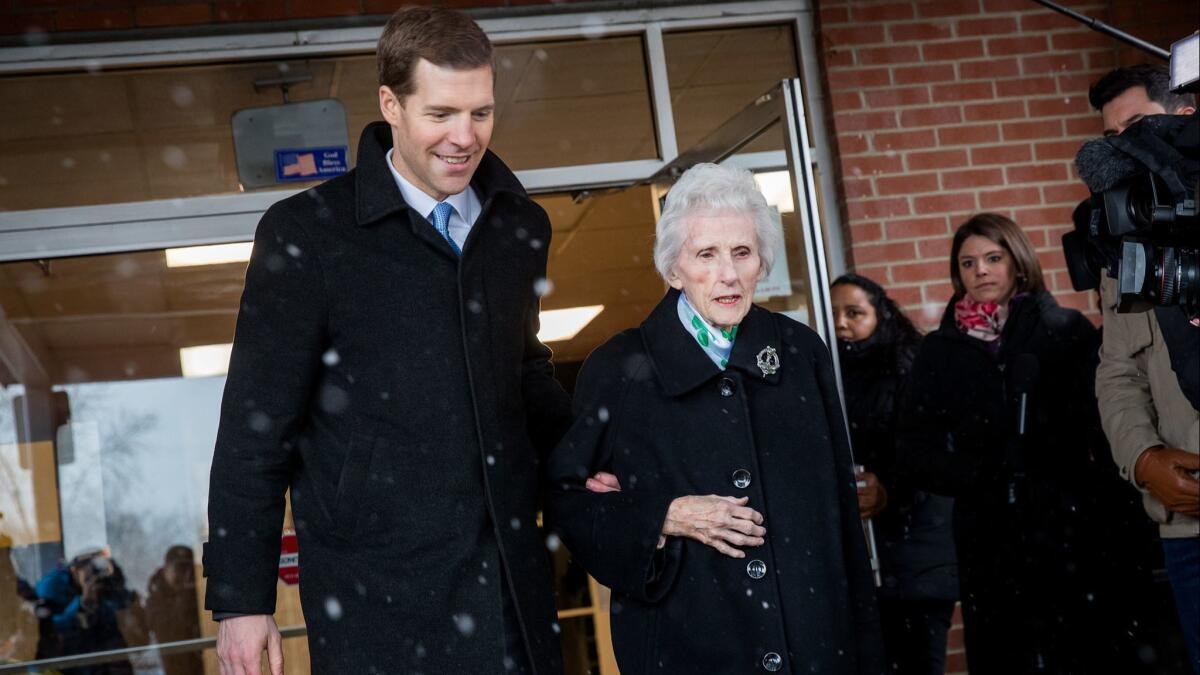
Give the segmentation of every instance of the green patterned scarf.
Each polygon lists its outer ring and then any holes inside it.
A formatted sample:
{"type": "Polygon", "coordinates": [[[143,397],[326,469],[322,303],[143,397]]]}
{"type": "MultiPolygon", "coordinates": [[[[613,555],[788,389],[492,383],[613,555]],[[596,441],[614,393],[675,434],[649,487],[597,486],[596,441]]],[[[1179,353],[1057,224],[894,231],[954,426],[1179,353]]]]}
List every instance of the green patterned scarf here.
{"type": "Polygon", "coordinates": [[[678,315],[685,329],[695,337],[697,343],[717,366],[722,370],[726,368],[729,356],[732,350],[738,327],[734,326],[728,331],[711,326],[692,306],[688,301],[685,294],[681,292],[677,303],[678,315]]]}

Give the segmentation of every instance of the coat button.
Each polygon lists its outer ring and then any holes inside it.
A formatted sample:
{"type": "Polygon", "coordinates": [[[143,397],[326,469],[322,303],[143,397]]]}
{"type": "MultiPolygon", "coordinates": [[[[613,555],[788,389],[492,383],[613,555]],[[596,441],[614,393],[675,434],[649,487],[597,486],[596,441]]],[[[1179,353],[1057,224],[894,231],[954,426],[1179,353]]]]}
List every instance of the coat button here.
{"type": "Polygon", "coordinates": [[[746,571],[749,577],[756,580],[764,577],[767,571],[767,566],[762,560],[754,559],[747,564],[746,571]]]}
{"type": "Polygon", "coordinates": [[[751,483],[751,475],[749,471],[744,469],[738,469],[732,473],[732,482],[734,486],[740,489],[745,489],[749,487],[751,483]]]}
{"type": "Polygon", "coordinates": [[[779,653],[773,652],[767,652],[762,659],[762,664],[764,669],[770,672],[775,672],[780,670],[783,664],[783,660],[779,653]]]}
{"type": "Polygon", "coordinates": [[[718,389],[722,397],[730,397],[734,395],[735,389],[735,383],[731,378],[723,377],[718,382],[718,389]]]}

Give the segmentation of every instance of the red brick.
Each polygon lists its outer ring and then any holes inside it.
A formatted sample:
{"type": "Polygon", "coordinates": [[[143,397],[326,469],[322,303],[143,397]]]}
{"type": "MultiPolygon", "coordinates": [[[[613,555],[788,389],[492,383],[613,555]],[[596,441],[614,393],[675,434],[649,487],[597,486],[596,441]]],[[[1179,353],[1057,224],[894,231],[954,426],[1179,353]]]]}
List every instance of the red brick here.
{"type": "Polygon", "coordinates": [[[902,63],[912,63],[921,61],[920,50],[916,45],[861,48],[856,51],[857,63],[863,65],[892,65],[902,63]]]}
{"type": "Polygon", "coordinates": [[[949,190],[956,190],[982,188],[1004,185],[1003,172],[1001,168],[990,168],[982,169],[948,171],[941,173],[941,180],[943,188],[949,190]]]}
{"type": "Polygon", "coordinates": [[[888,296],[892,298],[896,303],[902,307],[919,303],[921,300],[920,293],[921,289],[920,286],[892,286],[887,289],[888,296]]]}
{"type": "Polygon", "coordinates": [[[923,262],[893,265],[888,269],[890,280],[895,283],[918,282],[944,278],[947,273],[947,263],[943,261],[923,262]]]}
{"type": "Polygon", "coordinates": [[[839,133],[858,131],[865,131],[881,129],[892,129],[897,127],[895,111],[886,110],[882,111],[863,110],[835,115],[834,122],[839,133]]]}
{"type": "Polygon", "coordinates": [[[963,192],[921,196],[913,198],[914,211],[919,214],[946,213],[958,213],[976,210],[976,195],[972,192],[963,192]]]}
{"type": "Polygon", "coordinates": [[[1055,298],[1061,306],[1075,309],[1086,314],[1090,312],[1095,314],[1096,308],[1093,303],[1094,295],[1090,292],[1072,292],[1070,293],[1056,293],[1055,298]]]}
{"type": "MultiPolygon", "coordinates": [[[[935,283],[928,283],[923,285],[924,294],[927,302],[932,302],[938,305],[937,309],[940,316],[940,311],[954,294],[953,284],[949,281],[943,281],[935,283]]],[[[948,275],[949,254],[945,263],[948,275]]],[[[952,671],[945,671],[949,673],[952,671]]]]}
{"type": "MultiPolygon", "coordinates": [[[[286,0],[218,0],[214,6],[215,20],[219,22],[246,22],[276,20],[286,18],[286,0]]],[[[390,14],[402,3],[392,1],[386,3],[392,8],[388,10],[378,6],[385,3],[368,0],[365,9],[366,14],[390,14]]]]}
{"type": "Polygon", "coordinates": [[[203,24],[210,22],[212,18],[211,6],[207,3],[197,3],[162,5],[140,5],[136,7],[135,18],[137,27],[177,26],[203,24]]]}
{"type": "Polygon", "coordinates": [[[948,235],[950,231],[947,219],[943,216],[927,217],[891,220],[884,225],[888,240],[940,236],[948,235]]]}
{"type": "Polygon", "coordinates": [[[882,223],[865,223],[861,224],[853,223],[850,226],[851,240],[855,244],[863,242],[883,240],[883,227],[882,223]]]}
{"type": "Polygon", "coordinates": [[[831,6],[827,3],[821,2],[819,8],[820,25],[824,26],[841,23],[848,23],[850,19],[849,8],[831,6]]]}
{"type": "Polygon", "coordinates": [[[844,92],[831,93],[830,98],[831,108],[835,111],[844,111],[861,109],[863,106],[862,95],[857,91],[848,91],[844,92]]]}
{"type": "Polygon", "coordinates": [[[943,258],[948,260],[950,254],[952,242],[952,238],[947,237],[917,241],[918,257],[925,260],[943,258]]]}
{"type": "Polygon", "coordinates": [[[867,22],[890,21],[914,18],[914,10],[911,2],[901,2],[903,3],[881,4],[854,6],[853,14],[855,21],[867,22]]]}
{"type": "Polygon", "coordinates": [[[1005,56],[1020,55],[1044,52],[1048,50],[1048,41],[1046,36],[1042,35],[1027,36],[1020,35],[1012,37],[1004,37],[992,38],[987,41],[987,53],[992,56],[1005,56]]]}
{"type": "Polygon", "coordinates": [[[970,121],[984,121],[1018,119],[1026,117],[1024,102],[1019,100],[990,103],[965,105],[963,109],[965,120],[970,121]]]}
{"type": "Polygon", "coordinates": [[[1012,35],[1017,33],[1017,23],[1015,18],[1009,17],[988,17],[983,19],[965,19],[957,22],[957,33],[959,37],[994,35],[1012,35]]]}
{"type": "Polygon", "coordinates": [[[821,38],[826,46],[856,46],[866,44],[876,44],[885,42],[884,26],[880,25],[850,25],[852,26],[827,28],[821,31],[821,38]]]}
{"type": "Polygon", "coordinates": [[[891,133],[878,133],[874,135],[873,144],[876,151],[881,152],[892,150],[903,150],[935,147],[937,143],[933,130],[922,130],[920,131],[910,131],[891,133]]]}
{"type": "Polygon", "coordinates": [[[1005,141],[1057,138],[1063,136],[1063,124],[1061,120],[1052,120],[1048,119],[1025,122],[1013,122],[1004,124],[1002,128],[1005,141]]]}
{"type": "MultiPolygon", "coordinates": [[[[1049,239],[1045,228],[1033,228],[1027,227],[1022,224],[1022,229],[1024,233],[1029,240],[1034,249],[1040,249],[1047,248],[1049,239]]],[[[1019,224],[1022,222],[1017,218],[1017,214],[1013,213],[1013,220],[1019,224]]]]}
{"type": "Polygon", "coordinates": [[[1071,224],[1074,206],[1045,206],[1040,208],[1019,209],[1014,212],[1014,219],[1024,227],[1031,227],[1053,225],[1071,224]]]}
{"type": "Polygon", "coordinates": [[[1089,49],[1105,49],[1114,46],[1114,39],[1101,33],[1090,31],[1079,31],[1070,33],[1058,34],[1051,36],[1052,49],[1060,51],[1072,51],[1076,50],[1083,51],[1089,49]]]}
{"type": "Polygon", "coordinates": [[[937,150],[921,152],[908,152],[906,162],[909,170],[925,170],[961,167],[967,165],[967,150],[937,150]]]}
{"type": "Polygon", "coordinates": [[[1073,160],[1084,141],[1076,138],[1075,140],[1059,141],[1036,143],[1034,147],[1037,161],[1045,161],[1061,159],[1073,160]]]}
{"type": "Polygon", "coordinates": [[[948,653],[945,660],[945,673],[967,672],[967,666],[964,651],[959,653],[948,653]]]}
{"type": "Polygon", "coordinates": [[[1081,182],[1069,182],[1057,185],[1047,185],[1042,187],[1043,192],[1045,199],[1045,203],[1050,204],[1064,203],[1075,204],[1089,197],[1089,192],[1085,185],[1081,182]]]}
{"type": "Polygon", "coordinates": [[[846,199],[856,199],[875,196],[874,190],[870,179],[860,179],[844,178],[842,181],[842,187],[846,199]]]}
{"type": "Polygon", "coordinates": [[[976,14],[980,14],[980,0],[923,0],[918,6],[918,14],[923,18],[929,18],[976,14]]]}
{"type": "Polygon", "coordinates": [[[1012,166],[1006,167],[1005,172],[1008,183],[1037,183],[1061,181],[1067,178],[1066,163],[1043,163],[1026,165],[1012,166]]]}
{"type": "Polygon", "coordinates": [[[840,70],[835,74],[831,74],[829,78],[830,89],[834,91],[870,87],[885,86],[891,83],[889,72],[889,68],[858,68],[840,70]]]}
{"type": "Polygon", "coordinates": [[[1026,97],[1041,94],[1052,94],[1057,92],[1056,80],[1052,77],[1039,77],[1037,78],[1027,78],[1015,80],[1005,80],[996,82],[997,97],[1026,97]]]}
{"type": "Polygon", "coordinates": [[[1116,53],[1110,50],[1088,52],[1085,56],[1087,64],[1087,69],[1091,71],[1106,71],[1113,68],[1117,65],[1116,53]]]}
{"type": "Polygon", "coordinates": [[[944,106],[926,108],[900,110],[900,126],[907,128],[958,123],[962,121],[962,113],[958,107],[944,106]]]}
{"type": "Polygon", "coordinates": [[[1032,161],[1033,155],[1031,146],[1027,144],[1013,144],[1009,143],[995,146],[974,147],[970,149],[971,165],[980,166],[1032,161]]]}
{"type": "Polygon", "coordinates": [[[867,139],[865,135],[855,135],[839,134],[837,141],[838,150],[843,155],[850,155],[863,153],[868,151],[869,147],[867,139]]]}
{"type": "Polygon", "coordinates": [[[958,64],[961,79],[991,79],[1005,77],[1014,77],[1020,75],[1019,62],[1014,58],[1007,59],[993,59],[962,62],[958,64]]]}
{"type": "Polygon", "coordinates": [[[1056,77],[1059,92],[1068,96],[1078,96],[1083,97],[1086,101],[1086,95],[1091,85],[1101,77],[1104,73],[1090,72],[1072,73],[1061,74],[1056,77]]]}
{"type": "Polygon", "coordinates": [[[133,13],[131,9],[111,8],[95,9],[59,10],[56,14],[56,30],[61,32],[110,30],[133,27],[133,13]]]}
{"type": "Polygon", "coordinates": [[[1017,187],[979,193],[979,199],[980,207],[984,209],[992,209],[1016,206],[1036,205],[1041,203],[1041,195],[1038,187],[1017,187]]]}
{"type": "Polygon", "coordinates": [[[1089,30],[1076,21],[1053,11],[1044,10],[1025,15],[1020,18],[1021,32],[1041,32],[1053,30],[1070,29],[1077,31],[1085,31],[1089,30]]]}
{"type": "Polygon", "coordinates": [[[841,162],[843,173],[848,176],[860,177],[883,173],[897,173],[903,171],[903,161],[899,155],[894,156],[878,155],[868,155],[857,157],[842,157],[841,162]]]}
{"type": "Polygon", "coordinates": [[[923,44],[921,49],[925,61],[953,61],[970,58],[981,57],[984,53],[982,40],[974,39],[948,42],[936,42],[923,44]]]}
{"type": "Polygon", "coordinates": [[[1043,270],[1050,269],[1061,269],[1065,267],[1065,260],[1063,252],[1059,249],[1051,249],[1053,250],[1041,251],[1036,253],[1043,270]]]}
{"type": "Polygon", "coordinates": [[[882,177],[875,180],[879,194],[884,195],[909,195],[927,192],[936,192],[939,188],[938,177],[936,173],[926,173],[922,174],[909,174],[896,176],[882,177]]]}
{"type": "Polygon", "coordinates": [[[1063,117],[1087,113],[1090,108],[1085,92],[1084,94],[1072,97],[1059,97],[1043,99],[1029,99],[1028,104],[1030,117],[1063,117]]]}
{"type": "Polygon", "coordinates": [[[289,16],[293,18],[328,17],[360,14],[362,10],[360,0],[290,0],[289,16]]]}
{"type": "Polygon", "coordinates": [[[952,37],[951,24],[944,22],[938,23],[902,23],[889,26],[888,31],[892,42],[923,41],[943,39],[952,37]]]}
{"type": "Polygon", "coordinates": [[[955,74],[953,65],[947,64],[928,66],[898,67],[893,69],[893,79],[897,85],[930,83],[937,82],[952,82],[957,79],[955,74]]]}
{"type": "Polygon", "coordinates": [[[1067,71],[1078,71],[1083,69],[1083,58],[1077,53],[1065,53],[1036,56],[1022,57],[1022,66],[1023,74],[1030,75],[1049,73],[1057,73],[1067,71]]]}
{"type": "Polygon", "coordinates": [[[896,216],[905,216],[910,215],[908,200],[904,198],[887,198],[870,200],[854,201],[847,204],[847,215],[852,221],[887,219],[896,216]]]}
{"type": "Polygon", "coordinates": [[[932,99],[936,102],[948,102],[985,99],[993,98],[994,94],[993,83],[988,81],[981,82],[959,83],[943,85],[933,85],[932,90],[932,99]]]}
{"type": "Polygon", "coordinates": [[[1081,136],[1096,137],[1102,135],[1103,129],[1102,119],[1098,113],[1096,113],[1085,117],[1073,118],[1065,120],[1066,132],[1068,136],[1081,136]]]}
{"type": "Polygon", "coordinates": [[[904,261],[913,260],[916,256],[916,248],[913,242],[895,242],[870,245],[861,245],[854,248],[853,253],[856,264],[870,264],[883,262],[904,261]]]}
{"type": "Polygon", "coordinates": [[[929,104],[930,100],[928,87],[899,87],[865,92],[864,93],[866,104],[871,107],[888,107],[929,104]]]}
{"type": "Polygon", "coordinates": [[[999,126],[995,124],[985,124],[983,125],[972,125],[952,127],[945,127],[938,129],[938,140],[941,145],[973,145],[981,143],[999,142],[999,126]]]}
{"type": "Polygon", "coordinates": [[[854,52],[852,48],[842,48],[844,49],[833,48],[824,51],[825,59],[825,64],[829,69],[842,68],[855,65],[854,52]]]}

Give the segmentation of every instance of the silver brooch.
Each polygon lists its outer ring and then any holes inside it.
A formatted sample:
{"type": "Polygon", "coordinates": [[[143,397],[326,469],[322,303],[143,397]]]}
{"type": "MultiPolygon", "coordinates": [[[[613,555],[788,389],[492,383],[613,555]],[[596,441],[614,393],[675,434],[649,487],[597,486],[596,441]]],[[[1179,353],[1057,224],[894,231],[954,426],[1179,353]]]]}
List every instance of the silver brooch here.
{"type": "Polygon", "coordinates": [[[778,371],[780,367],[780,363],[778,355],[776,351],[773,347],[768,346],[761,350],[757,355],[757,365],[762,371],[764,376],[772,375],[778,371]]]}

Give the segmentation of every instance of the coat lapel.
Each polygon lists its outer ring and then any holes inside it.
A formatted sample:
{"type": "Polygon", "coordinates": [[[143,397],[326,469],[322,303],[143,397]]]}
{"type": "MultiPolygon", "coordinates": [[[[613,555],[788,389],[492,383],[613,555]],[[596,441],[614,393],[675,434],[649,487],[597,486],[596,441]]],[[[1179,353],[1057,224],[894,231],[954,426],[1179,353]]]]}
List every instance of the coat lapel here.
{"type": "MultiPolygon", "coordinates": [[[[641,333],[656,374],[667,395],[678,396],[694,389],[720,374],[721,370],[717,367],[680,323],[677,311],[679,291],[671,288],[642,324],[641,333]]],[[[774,384],[779,382],[780,374],[786,366],[780,348],[778,329],[770,312],[753,305],[750,311],[739,326],[733,349],[727,367],[741,370],[754,379],[774,384]],[[773,374],[766,374],[758,365],[758,356],[769,348],[774,350],[780,366],[773,374]]]]}

